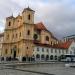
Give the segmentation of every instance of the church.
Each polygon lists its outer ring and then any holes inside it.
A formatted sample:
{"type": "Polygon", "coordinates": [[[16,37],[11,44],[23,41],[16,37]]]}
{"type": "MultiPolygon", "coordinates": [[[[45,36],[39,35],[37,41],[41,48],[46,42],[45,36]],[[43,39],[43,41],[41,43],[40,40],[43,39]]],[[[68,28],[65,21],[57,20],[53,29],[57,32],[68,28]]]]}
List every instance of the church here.
{"type": "Polygon", "coordinates": [[[28,7],[26,8],[22,11],[21,15],[19,15],[16,17],[13,16],[13,15],[6,18],[6,23],[4,33],[4,39],[3,44],[2,57],[3,57],[7,60],[10,58],[15,59],[19,59],[20,61],[23,60],[27,60],[25,59],[31,60],[35,60],[33,59],[34,57],[33,52],[34,54],[34,49],[37,45],[38,44],[50,45],[57,44],[58,42],[58,41],[54,36],[45,26],[42,22],[41,22],[34,24],[34,17],[35,11],[28,7]]]}

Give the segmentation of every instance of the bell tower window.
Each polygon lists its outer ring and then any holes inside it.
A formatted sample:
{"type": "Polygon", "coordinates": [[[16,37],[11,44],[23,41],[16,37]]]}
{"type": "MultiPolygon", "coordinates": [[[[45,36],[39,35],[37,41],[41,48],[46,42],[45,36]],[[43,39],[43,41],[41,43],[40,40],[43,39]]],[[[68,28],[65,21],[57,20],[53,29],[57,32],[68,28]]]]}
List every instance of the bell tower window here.
{"type": "Polygon", "coordinates": [[[30,20],[30,13],[28,16],[28,20],[30,20]]]}
{"type": "Polygon", "coordinates": [[[11,26],[11,22],[10,21],[8,25],[11,26]]]}

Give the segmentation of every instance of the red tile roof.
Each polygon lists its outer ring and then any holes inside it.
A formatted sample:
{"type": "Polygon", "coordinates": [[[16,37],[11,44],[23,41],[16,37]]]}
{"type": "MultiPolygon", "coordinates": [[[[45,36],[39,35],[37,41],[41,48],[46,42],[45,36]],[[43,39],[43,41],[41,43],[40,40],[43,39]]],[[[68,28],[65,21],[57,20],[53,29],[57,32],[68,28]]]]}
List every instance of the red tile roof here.
{"type": "Polygon", "coordinates": [[[35,26],[35,29],[40,30],[47,30],[43,23],[41,21],[39,24],[38,22],[35,26]]]}
{"type": "Polygon", "coordinates": [[[69,41],[62,43],[61,43],[54,45],[45,44],[41,43],[38,41],[34,41],[34,45],[35,44],[38,46],[48,47],[52,48],[63,49],[68,49],[72,42],[73,41],[69,41]]]}
{"type": "Polygon", "coordinates": [[[67,41],[63,43],[58,44],[57,47],[60,48],[68,49],[71,44],[73,41],[71,40],[69,41],[67,41]]]}
{"type": "Polygon", "coordinates": [[[52,33],[48,30],[47,29],[43,23],[41,22],[36,24],[35,25],[35,30],[44,30],[50,33],[51,37],[55,39],[55,40],[59,40],[55,37],[54,37],[52,33]]]}

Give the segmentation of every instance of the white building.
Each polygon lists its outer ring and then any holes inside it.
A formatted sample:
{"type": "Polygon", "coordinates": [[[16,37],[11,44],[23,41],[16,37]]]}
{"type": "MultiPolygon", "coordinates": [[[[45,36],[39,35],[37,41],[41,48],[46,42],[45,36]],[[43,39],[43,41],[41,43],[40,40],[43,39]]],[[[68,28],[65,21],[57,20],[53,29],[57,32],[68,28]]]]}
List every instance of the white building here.
{"type": "MultiPolygon", "coordinates": [[[[65,55],[71,55],[75,56],[75,42],[73,41],[69,41],[55,45],[50,46],[52,45],[50,45],[38,43],[36,43],[36,46],[34,48],[33,56],[35,59],[35,61],[58,61],[60,56],[65,55]]],[[[70,61],[72,59],[69,57],[65,57],[67,58],[65,59],[70,61]]]]}

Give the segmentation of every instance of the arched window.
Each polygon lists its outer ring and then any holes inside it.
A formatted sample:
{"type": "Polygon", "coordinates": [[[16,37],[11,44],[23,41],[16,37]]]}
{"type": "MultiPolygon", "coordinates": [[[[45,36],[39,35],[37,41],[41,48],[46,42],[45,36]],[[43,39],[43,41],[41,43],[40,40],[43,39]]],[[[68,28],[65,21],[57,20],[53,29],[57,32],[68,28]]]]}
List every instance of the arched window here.
{"type": "Polygon", "coordinates": [[[46,41],[49,41],[49,37],[47,35],[46,37],[46,41]]]}
{"type": "Polygon", "coordinates": [[[46,55],[46,60],[49,60],[49,55],[46,55]]]}
{"type": "Polygon", "coordinates": [[[41,58],[44,58],[44,55],[41,55],[41,58]]]}
{"type": "Polygon", "coordinates": [[[35,41],[36,40],[38,39],[38,35],[36,34],[35,33],[33,37],[35,41]]]}
{"type": "Polygon", "coordinates": [[[57,55],[55,55],[55,60],[57,60],[57,55]]]}
{"type": "Polygon", "coordinates": [[[50,58],[50,60],[53,60],[53,55],[51,55],[50,58]]]}
{"type": "Polygon", "coordinates": [[[30,13],[28,16],[28,20],[30,20],[30,13]]]}
{"type": "Polygon", "coordinates": [[[36,58],[40,58],[40,55],[38,54],[37,53],[36,58]]]}
{"type": "Polygon", "coordinates": [[[28,30],[27,33],[27,35],[30,35],[30,30],[28,30]]]}

